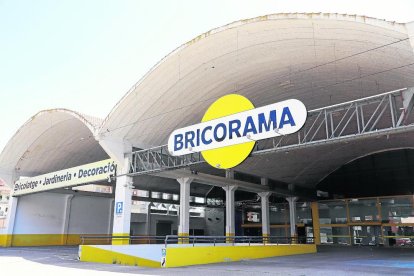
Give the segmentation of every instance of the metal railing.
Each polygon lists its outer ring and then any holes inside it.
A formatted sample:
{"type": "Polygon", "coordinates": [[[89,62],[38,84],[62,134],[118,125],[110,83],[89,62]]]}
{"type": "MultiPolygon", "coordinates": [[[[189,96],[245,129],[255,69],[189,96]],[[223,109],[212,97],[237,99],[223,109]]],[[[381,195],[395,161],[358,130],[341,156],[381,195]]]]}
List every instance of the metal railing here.
{"type": "Polygon", "coordinates": [[[312,237],[296,237],[274,236],[269,236],[265,237],[261,236],[180,236],[176,235],[158,236],[109,236],[81,236],[81,245],[92,244],[111,244],[117,241],[124,241],[128,240],[128,244],[164,244],[165,247],[172,244],[189,244],[195,246],[202,244],[206,245],[209,244],[213,246],[224,245],[236,245],[245,244],[249,246],[261,244],[265,245],[268,244],[308,244],[314,242],[312,237]]]}
{"type": "Polygon", "coordinates": [[[80,239],[80,243],[83,244],[110,244],[114,241],[123,241],[128,240],[129,244],[161,244],[165,242],[166,236],[123,236],[101,235],[89,235],[87,236],[81,236],[80,239]]]}
{"type": "Polygon", "coordinates": [[[262,245],[271,244],[286,244],[309,243],[313,243],[313,238],[301,237],[271,236],[211,236],[187,236],[167,235],[165,238],[165,248],[170,244],[190,244],[194,247],[198,244],[209,244],[214,246],[219,245],[236,245],[245,244],[249,246],[253,244],[264,244],[262,245]]]}
{"type": "MultiPolygon", "coordinates": [[[[385,93],[308,111],[308,118],[303,128],[295,134],[283,135],[283,130],[278,130],[280,135],[274,138],[258,141],[252,153],[253,156],[275,152],[347,140],[361,139],[374,135],[384,135],[414,130],[414,121],[411,115],[414,101],[414,89],[403,88],[385,93]]],[[[133,152],[130,163],[130,175],[148,174],[168,170],[176,169],[205,162],[200,153],[193,153],[182,156],[170,156],[167,145],[133,152]]]]}

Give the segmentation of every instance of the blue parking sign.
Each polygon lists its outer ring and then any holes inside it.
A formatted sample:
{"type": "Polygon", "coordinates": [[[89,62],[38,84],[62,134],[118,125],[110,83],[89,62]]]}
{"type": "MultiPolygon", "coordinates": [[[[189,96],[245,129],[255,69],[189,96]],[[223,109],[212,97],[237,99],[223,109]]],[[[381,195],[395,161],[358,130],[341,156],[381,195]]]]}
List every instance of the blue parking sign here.
{"type": "Polygon", "coordinates": [[[115,207],[116,211],[116,214],[122,214],[123,212],[123,202],[116,202],[116,209],[115,207]]]}

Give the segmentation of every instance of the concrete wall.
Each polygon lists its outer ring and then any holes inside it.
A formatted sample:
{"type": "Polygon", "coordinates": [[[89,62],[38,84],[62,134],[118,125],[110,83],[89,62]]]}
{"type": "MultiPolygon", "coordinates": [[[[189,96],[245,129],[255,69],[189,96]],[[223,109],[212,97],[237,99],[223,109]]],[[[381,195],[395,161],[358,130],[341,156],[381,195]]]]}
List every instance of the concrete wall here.
{"type": "MultiPolygon", "coordinates": [[[[78,193],[68,194],[64,194],[47,192],[18,197],[14,226],[11,238],[11,246],[67,245],[80,243],[80,236],[91,235],[109,236],[112,232],[113,210],[113,198],[91,196],[78,193]]],[[[172,215],[151,214],[148,226],[146,222],[147,218],[146,214],[141,214],[133,213],[131,219],[131,231],[133,235],[156,235],[157,225],[158,222],[171,222],[171,234],[176,234],[178,229],[178,216],[172,215]]],[[[204,217],[190,217],[190,229],[204,230],[204,235],[224,235],[224,209],[220,208],[206,208],[204,217]]],[[[104,243],[110,241],[107,239],[96,240],[96,243],[104,243]]]]}
{"type": "Polygon", "coordinates": [[[209,236],[223,236],[225,233],[225,212],[224,208],[206,208],[205,213],[206,232],[205,234],[209,236]]]}
{"type": "Polygon", "coordinates": [[[113,199],[109,198],[79,195],[72,195],[45,192],[31,195],[23,196],[19,198],[15,218],[12,241],[12,246],[49,245],[79,244],[81,235],[89,234],[100,235],[107,235],[111,233],[112,211],[113,199]]]}
{"type": "Polygon", "coordinates": [[[64,225],[66,201],[67,201],[68,195],[49,193],[41,193],[19,197],[18,205],[15,217],[15,222],[13,234],[62,234],[64,225]]]}
{"type": "MultiPolygon", "coordinates": [[[[224,235],[224,210],[219,208],[206,208],[205,213],[205,217],[190,217],[190,229],[194,229],[203,230],[205,235],[224,235]]],[[[175,233],[176,234],[178,230],[178,216],[151,214],[149,222],[149,233],[147,233],[147,224],[146,226],[147,215],[139,213],[133,213],[131,219],[131,230],[134,235],[156,235],[156,227],[158,222],[171,222],[172,233],[171,234],[175,233]]]]}
{"type": "Polygon", "coordinates": [[[100,197],[80,196],[75,196],[72,200],[71,204],[70,217],[68,228],[68,233],[71,234],[110,234],[112,231],[113,212],[111,212],[113,201],[112,199],[100,197]]]}

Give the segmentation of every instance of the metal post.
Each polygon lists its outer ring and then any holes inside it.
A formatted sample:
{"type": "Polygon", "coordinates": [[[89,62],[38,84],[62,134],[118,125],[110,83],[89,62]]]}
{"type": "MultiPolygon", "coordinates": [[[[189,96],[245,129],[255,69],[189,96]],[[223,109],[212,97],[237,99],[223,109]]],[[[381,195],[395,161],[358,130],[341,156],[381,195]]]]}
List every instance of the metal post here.
{"type": "Polygon", "coordinates": [[[357,125],[358,133],[360,133],[360,123],[359,114],[358,107],[356,104],[355,109],[356,115],[357,125]]]}
{"type": "Polygon", "coordinates": [[[329,133],[328,122],[327,111],[325,108],[324,114],[325,112],[324,117],[325,123],[326,139],[329,139],[329,133]]]}
{"type": "Polygon", "coordinates": [[[391,116],[392,122],[392,126],[395,127],[395,117],[393,103],[393,98],[391,94],[389,94],[389,103],[391,116]]]}

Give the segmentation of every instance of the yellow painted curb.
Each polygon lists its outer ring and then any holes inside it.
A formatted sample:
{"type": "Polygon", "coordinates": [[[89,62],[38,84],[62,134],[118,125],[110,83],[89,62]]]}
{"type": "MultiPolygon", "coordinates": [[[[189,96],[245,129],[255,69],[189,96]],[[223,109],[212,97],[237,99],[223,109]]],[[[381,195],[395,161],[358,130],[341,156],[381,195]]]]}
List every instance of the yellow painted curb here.
{"type": "Polygon", "coordinates": [[[166,254],[166,263],[165,267],[175,267],[224,262],[237,261],[247,259],[267,258],[271,257],[292,255],[301,254],[316,253],[316,245],[310,244],[308,245],[271,245],[261,246],[257,245],[247,246],[210,246],[188,247],[167,247],[166,254]]]}
{"type": "Polygon", "coordinates": [[[160,262],[158,262],[134,256],[124,254],[87,245],[80,245],[80,261],[87,262],[92,262],[110,264],[116,264],[134,266],[140,266],[147,267],[160,268],[161,266],[160,262]]]}
{"type": "MultiPolygon", "coordinates": [[[[134,266],[151,267],[157,268],[164,267],[178,267],[205,264],[238,261],[248,259],[254,259],[293,255],[301,254],[316,253],[316,245],[311,244],[307,245],[303,244],[298,245],[243,245],[227,246],[223,245],[213,246],[173,246],[162,249],[163,253],[160,262],[117,252],[111,251],[111,247],[104,248],[99,248],[95,246],[83,245],[80,248],[80,260],[86,262],[93,262],[109,264],[117,264],[134,266]]],[[[136,250],[143,250],[137,247],[136,250]]]]}

